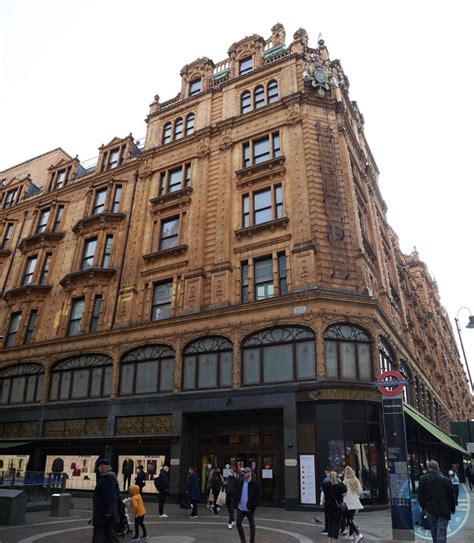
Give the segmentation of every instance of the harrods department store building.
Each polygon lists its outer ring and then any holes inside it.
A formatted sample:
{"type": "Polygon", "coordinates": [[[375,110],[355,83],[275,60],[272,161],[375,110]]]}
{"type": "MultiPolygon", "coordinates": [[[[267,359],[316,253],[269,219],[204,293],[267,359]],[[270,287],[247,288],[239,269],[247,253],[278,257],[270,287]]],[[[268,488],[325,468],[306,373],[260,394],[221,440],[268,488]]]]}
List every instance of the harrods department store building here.
{"type": "Polygon", "coordinates": [[[152,478],[164,461],[171,465],[172,494],[182,492],[188,465],[197,465],[203,489],[210,466],[252,466],[263,487],[264,501],[290,508],[312,503],[326,465],[354,467],[362,482],[366,502],[387,501],[380,394],[371,384],[381,371],[396,367],[410,380],[405,395],[410,464],[414,481],[430,456],[443,462],[462,461],[463,450],[447,435],[451,422],[470,419],[472,404],[450,323],[440,301],[437,287],[417,253],[404,255],[386,218],[387,207],[379,191],[377,166],[365,139],[363,115],[349,96],[349,81],[338,60],[331,61],[323,39],[312,47],[303,28],[287,40],[283,26],[276,24],[269,40],[253,34],[232,45],[222,63],[204,57],[182,67],[180,93],[164,103],[156,95],[148,114],[146,140],[137,143],[131,135],[100,146],[97,164],[84,164],[59,148],[2,171],[0,193],[0,334],[4,336],[0,352],[0,470],[66,472],[68,489],[92,489],[96,457],[109,455],[123,485],[141,462],[150,476],[145,491],[153,491],[152,478]],[[310,484],[305,488],[300,475],[303,461],[310,484]]]}

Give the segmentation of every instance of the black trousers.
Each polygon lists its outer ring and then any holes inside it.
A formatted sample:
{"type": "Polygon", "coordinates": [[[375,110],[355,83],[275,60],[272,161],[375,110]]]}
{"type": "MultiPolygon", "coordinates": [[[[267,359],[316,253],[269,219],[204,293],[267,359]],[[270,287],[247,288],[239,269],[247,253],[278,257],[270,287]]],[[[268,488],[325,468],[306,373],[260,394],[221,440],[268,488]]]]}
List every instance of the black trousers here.
{"type": "Polygon", "coordinates": [[[219,491],[212,491],[213,497],[214,497],[214,501],[211,507],[214,513],[215,513],[219,512],[217,510],[218,506],[217,503],[217,499],[219,495],[219,491]]]}
{"type": "Polygon", "coordinates": [[[342,514],[339,509],[331,510],[333,509],[326,509],[328,525],[328,537],[338,539],[339,534],[341,526],[342,514]]]}
{"type": "Polygon", "coordinates": [[[233,498],[229,496],[227,496],[227,503],[226,503],[229,516],[229,524],[235,522],[234,509],[235,511],[235,503],[233,498]]]}
{"type": "Polygon", "coordinates": [[[246,543],[245,533],[242,524],[243,518],[247,517],[249,523],[250,531],[250,543],[255,543],[255,536],[256,530],[254,518],[255,511],[242,511],[239,509],[237,509],[237,513],[236,524],[239,535],[242,543],[246,543]]]}
{"type": "Polygon", "coordinates": [[[131,474],[124,474],[124,485],[123,490],[126,491],[129,487],[131,483],[131,474]]]}
{"type": "Polygon", "coordinates": [[[458,484],[454,485],[453,484],[455,495],[455,500],[456,507],[458,506],[458,502],[459,492],[460,485],[458,484]]]}
{"type": "Polygon", "coordinates": [[[163,491],[162,490],[159,494],[158,501],[159,499],[159,515],[163,515],[164,513],[164,507],[167,497],[167,493],[163,491]]]}
{"type": "Polygon", "coordinates": [[[143,535],[146,538],[147,534],[146,528],[144,524],[144,515],[140,516],[136,516],[135,519],[135,538],[139,538],[139,527],[143,528],[142,529],[143,535]]]}
{"type": "Polygon", "coordinates": [[[95,525],[93,529],[93,534],[92,543],[116,543],[120,541],[113,527],[112,519],[108,520],[105,524],[97,526],[95,525]]]}
{"type": "Polygon", "coordinates": [[[358,526],[355,524],[354,519],[354,515],[355,517],[356,510],[348,510],[346,516],[347,523],[349,528],[349,535],[353,535],[355,534],[359,535],[359,531],[358,526]]]}
{"type": "Polygon", "coordinates": [[[197,505],[198,501],[196,500],[191,500],[192,509],[191,514],[191,516],[197,516],[197,505]]]}

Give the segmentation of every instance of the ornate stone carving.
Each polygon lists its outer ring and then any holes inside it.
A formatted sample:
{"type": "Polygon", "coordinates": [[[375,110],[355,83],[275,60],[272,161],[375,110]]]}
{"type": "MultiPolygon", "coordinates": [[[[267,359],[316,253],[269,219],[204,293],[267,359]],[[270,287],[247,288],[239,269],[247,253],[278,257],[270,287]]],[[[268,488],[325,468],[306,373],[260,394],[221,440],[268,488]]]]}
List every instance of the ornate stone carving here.
{"type": "Polygon", "coordinates": [[[271,28],[272,35],[271,38],[272,47],[276,47],[285,43],[286,32],[284,27],[282,24],[278,23],[271,28]]]}
{"type": "Polygon", "coordinates": [[[332,69],[330,62],[327,60],[322,60],[318,51],[309,53],[305,53],[303,60],[303,79],[311,83],[312,87],[314,87],[319,96],[324,97],[331,88],[339,86],[336,71],[332,69]]]}
{"type": "Polygon", "coordinates": [[[231,130],[232,129],[226,128],[221,131],[219,149],[222,150],[232,147],[233,144],[231,134],[231,130]]]}
{"type": "Polygon", "coordinates": [[[210,155],[210,149],[209,142],[208,138],[207,138],[203,136],[197,145],[197,154],[198,158],[204,158],[210,155]]]}
{"type": "Polygon", "coordinates": [[[306,30],[302,28],[300,28],[294,33],[293,38],[294,42],[298,42],[302,44],[305,48],[308,47],[308,43],[309,39],[308,34],[306,30]]]}

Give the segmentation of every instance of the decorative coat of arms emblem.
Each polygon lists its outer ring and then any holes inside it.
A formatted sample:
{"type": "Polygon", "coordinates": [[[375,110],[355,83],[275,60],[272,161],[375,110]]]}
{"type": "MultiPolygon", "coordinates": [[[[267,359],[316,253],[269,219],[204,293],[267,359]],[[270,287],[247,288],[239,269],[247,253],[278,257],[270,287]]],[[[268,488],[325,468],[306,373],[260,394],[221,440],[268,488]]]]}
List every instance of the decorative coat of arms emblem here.
{"type": "Polygon", "coordinates": [[[315,53],[306,53],[303,62],[303,79],[310,82],[320,96],[325,96],[331,87],[337,87],[338,83],[336,75],[331,66],[329,61],[323,61],[317,52],[315,53]]]}

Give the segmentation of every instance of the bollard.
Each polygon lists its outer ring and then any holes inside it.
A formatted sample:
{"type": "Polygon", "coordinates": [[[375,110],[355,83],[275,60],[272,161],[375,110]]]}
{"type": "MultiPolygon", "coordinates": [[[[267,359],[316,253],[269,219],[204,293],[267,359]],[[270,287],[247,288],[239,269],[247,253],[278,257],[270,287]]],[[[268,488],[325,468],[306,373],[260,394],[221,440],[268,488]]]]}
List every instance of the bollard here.
{"type": "Polygon", "coordinates": [[[70,515],[72,495],[68,493],[64,493],[60,494],[52,494],[51,498],[51,502],[50,517],[62,517],[70,515]]]}
{"type": "Polygon", "coordinates": [[[25,492],[21,490],[0,489],[0,524],[6,525],[25,524],[26,509],[27,503],[27,497],[25,492]]]}

